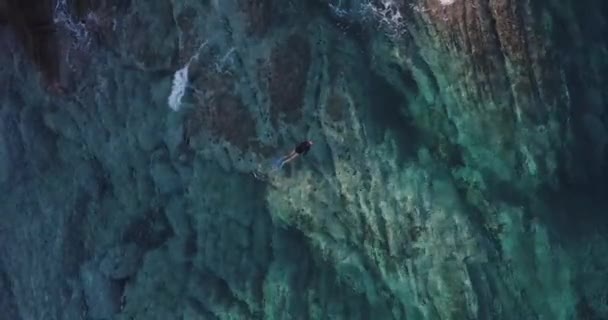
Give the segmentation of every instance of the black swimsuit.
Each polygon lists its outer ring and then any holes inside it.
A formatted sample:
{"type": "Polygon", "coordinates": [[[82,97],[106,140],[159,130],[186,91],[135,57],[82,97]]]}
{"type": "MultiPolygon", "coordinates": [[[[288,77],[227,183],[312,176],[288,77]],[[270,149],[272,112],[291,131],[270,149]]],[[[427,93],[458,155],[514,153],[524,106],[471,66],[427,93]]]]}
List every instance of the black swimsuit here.
{"type": "Polygon", "coordinates": [[[296,153],[301,154],[305,154],[310,150],[311,144],[307,141],[303,142],[302,142],[296,146],[295,151],[296,153]]]}

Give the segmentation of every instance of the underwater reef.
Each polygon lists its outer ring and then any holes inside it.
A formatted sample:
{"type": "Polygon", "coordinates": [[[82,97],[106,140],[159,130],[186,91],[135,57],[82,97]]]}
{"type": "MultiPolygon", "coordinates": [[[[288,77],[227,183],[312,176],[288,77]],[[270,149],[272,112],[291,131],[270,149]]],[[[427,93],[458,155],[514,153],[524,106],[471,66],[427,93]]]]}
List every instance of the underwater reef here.
{"type": "Polygon", "coordinates": [[[328,319],[486,320],[519,319],[608,320],[608,36],[608,2],[596,0],[120,0],[0,0],[0,320],[328,319]],[[309,153],[274,171],[268,165],[307,138],[315,142],[309,153]]]}

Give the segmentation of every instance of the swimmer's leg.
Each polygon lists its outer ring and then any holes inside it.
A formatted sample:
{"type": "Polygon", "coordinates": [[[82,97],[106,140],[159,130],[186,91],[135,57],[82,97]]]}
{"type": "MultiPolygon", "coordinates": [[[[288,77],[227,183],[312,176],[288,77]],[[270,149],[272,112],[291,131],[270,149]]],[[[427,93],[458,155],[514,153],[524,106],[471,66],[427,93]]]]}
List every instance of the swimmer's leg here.
{"type": "Polygon", "coordinates": [[[277,170],[282,168],[285,164],[291,161],[297,157],[298,155],[299,154],[294,151],[288,155],[281,158],[277,160],[273,163],[273,170],[277,170]]]}
{"type": "Polygon", "coordinates": [[[282,166],[283,165],[291,161],[297,157],[298,157],[299,154],[295,152],[292,152],[288,157],[284,158],[283,162],[282,166]]]}
{"type": "Polygon", "coordinates": [[[276,170],[281,169],[285,162],[283,161],[287,158],[285,157],[281,157],[273,161],[272,168],[274,170],[276,170]]]}

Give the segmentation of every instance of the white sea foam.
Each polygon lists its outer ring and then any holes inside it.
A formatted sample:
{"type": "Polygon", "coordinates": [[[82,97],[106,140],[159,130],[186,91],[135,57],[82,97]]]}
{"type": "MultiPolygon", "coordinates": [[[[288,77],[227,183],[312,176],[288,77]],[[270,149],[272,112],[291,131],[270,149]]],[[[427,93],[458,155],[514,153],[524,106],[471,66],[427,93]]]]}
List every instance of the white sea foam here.
{"type": "Polygon", "coordinates": [[[207,42],[206,41],[201,44],[196,52],[183,67],[175,72],[173,80],[172,89],[170,94],[168,98],[168,104],[171,109],[175,111],[179,111],[181,104],[182,99],[185,94],[185,91],[188,86],[189,78],[189,69],[190,65],[194,60],[198,58],[200,51],[203,49],[207,42]]]}
{"type": "Polygon", "coordinates": [[[391,36],[398,36],[405,32],[405,24],[404,17],[401,13],[400,8],[400,3],[394,0],[381,0],[377,3],[367,2],[363,5],[364,12],[372,16],[384,29],[391,36]]]}
{"type": "Polygon", "coordinates": [[[63,26],[70,34],[74,39],[73,45],[78,48],[86,48],[90,43],[91,38],[89,32],[86,27],[84,23],[80,21],[76,21],[70,14],[68,5],[66,0],[58,0],[53,11],[53,22],[57,25],[63,26]]]}
{"type": "Polygon", "coordinates": [[[172,88],[171,93],[168,98],[168,104],[171,109],[175,111],[179,110],[181,105],[181,101],[185,93],[186,88],[188,83],[188,73],[189,63],[182,68],[176,71],[174,75],[172,88]]]}

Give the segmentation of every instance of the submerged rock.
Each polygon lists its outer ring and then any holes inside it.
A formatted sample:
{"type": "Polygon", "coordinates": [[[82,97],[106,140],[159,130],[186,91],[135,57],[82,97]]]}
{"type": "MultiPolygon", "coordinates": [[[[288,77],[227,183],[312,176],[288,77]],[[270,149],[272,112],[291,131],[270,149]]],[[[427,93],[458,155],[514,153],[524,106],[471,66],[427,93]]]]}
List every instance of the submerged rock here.
{"type": "Polygon", "coordinates": [[[88,265],[83,267],[81,272],[82,284],[87,310],[86,315],[92,319],[109,319],[111,318],[120,311],[121,294],[121,290],[118,283],[105,276],[93,266],[88,265]]]}
{"type": "Polygon", "coordinates": [[[128,278],[134,275],[138,269],[142,255],[141,249],[134,244],[128,244],[123,246],[118,246],[109,250],[100,262],[99,268],[102,274],[109,278],[116,280],[120,280],[128,278]]]}
{"type": "Polygon", "coordinates": [[[0,67],[0,284],[2,305],[13,319],[172,319],[599,319],[608,318],[605,302],[606,236],[606,121],[608,5],[588,0],[536,3],[521,1],[358,0],[98,1],[65,1],[45,1],[28,14],[14,1],[0,2],[0,67]],[[277,171],[269,171],[272,161],[306,138],[316,141],[312,151],[277,171]],[[175,72],[187,66],[188,74],[174,108],[168,108],[175,72]],[[63,95],[54,95],[44,90],[49,82],[61,85],[63,95]]]}

